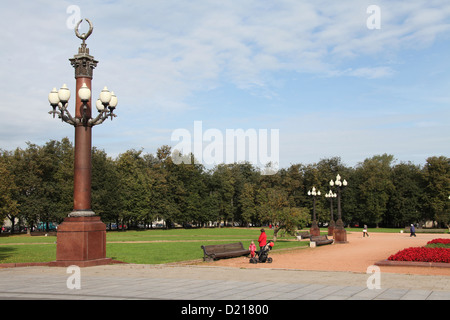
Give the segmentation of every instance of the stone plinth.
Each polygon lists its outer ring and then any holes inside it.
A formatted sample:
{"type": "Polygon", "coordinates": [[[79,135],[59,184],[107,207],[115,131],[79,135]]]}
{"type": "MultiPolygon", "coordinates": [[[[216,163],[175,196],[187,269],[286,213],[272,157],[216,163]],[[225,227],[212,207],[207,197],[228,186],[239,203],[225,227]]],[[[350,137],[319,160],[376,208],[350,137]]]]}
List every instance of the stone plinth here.
{"type": "Polygon", "coordinates": [[[331,220],[328,227],[328,236],[333,236],[334,234],[334,230],[336,226],[335,221],[333,220],[331,220]]]}
{"type": "Polygon", "coordinates": [[[347,239],[347,235],[342,219],[338,219],[336,222],[335,227],[333,231],[333,235],[334,243],[348,243],[347,239]]]}
{"type": "Polygon", "coordinates": [[[315,221],[314,220],[310,229],[310,235],[313,236],[320,236],[320,228],[318,226],[317,222],[315,221]]]}
{"type": "Polygon", "coordinates": [[[347,234],[345,229],[343,228],[335,227],[333,231],[333,235],[334,243],[348,243],[347,238],[347,234]]]}
{"type": "Polygon", "coordinates": [[[112,263],[112,259],[106,258],[106,225],[101,221],[99,216],[88,216],[86,217],[69,217],[65,219],[63,223],[58,226],[57,237],[56,261],[50,263],[51,266],[63,266],[76,265],[80,267],[85,267],[112,263]]]}
{"type": "Polygon", "coordinates": [[[328,229],[328,236],[332,236],[334,235],[334,231],[335,227],[333,226],[329,226],[328,229]]]}

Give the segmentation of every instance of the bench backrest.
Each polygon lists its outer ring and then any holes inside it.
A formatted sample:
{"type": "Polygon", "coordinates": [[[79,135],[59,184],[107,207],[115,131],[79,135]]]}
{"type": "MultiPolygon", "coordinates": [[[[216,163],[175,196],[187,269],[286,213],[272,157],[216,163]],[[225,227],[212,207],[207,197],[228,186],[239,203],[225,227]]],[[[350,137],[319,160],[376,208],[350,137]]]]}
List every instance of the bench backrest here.
{"type": "Polygon", "coordinates": [[[310,240],[313,241],[329,240],[328,239],[326,235],[322,235],[320,236],[312,236],[310,240]]]}
{"type": "Polygon", "coordinates": [[[244,250],[243,246],[244,245],[240,242],[236,243],[227,244],[215,245],[210,245],[202,246],[202,247],[208,255],[209,254],[217,253],[232,252],[242,250],[244,250]]]}

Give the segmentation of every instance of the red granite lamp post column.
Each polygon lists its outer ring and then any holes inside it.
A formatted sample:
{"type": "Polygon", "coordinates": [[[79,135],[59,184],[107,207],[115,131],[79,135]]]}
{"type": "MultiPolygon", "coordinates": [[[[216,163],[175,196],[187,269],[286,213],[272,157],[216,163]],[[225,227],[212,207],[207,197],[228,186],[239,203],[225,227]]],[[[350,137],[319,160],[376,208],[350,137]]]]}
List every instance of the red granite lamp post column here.
{"type": "MultiPolygon", "coordinates": [[[[79,215],[84,216],[95,215],[91,210],[91,160],[92,138],[92,127],[83,125],[82,122],[75,127],[75,140],[74,163],[74,205],[72,214],[70,215],[75,216],[79,215]]],[[[91,100],[86,104],[87,108],[83,111],[83,104],[78,95],[78,92],[84,83],[91,90],[91,78],[85,77],[76,77],[76,90],[77,94],[76,101],[76,118],[82,118],[84,112],[86,117],[91,117],[91,100]]]]}

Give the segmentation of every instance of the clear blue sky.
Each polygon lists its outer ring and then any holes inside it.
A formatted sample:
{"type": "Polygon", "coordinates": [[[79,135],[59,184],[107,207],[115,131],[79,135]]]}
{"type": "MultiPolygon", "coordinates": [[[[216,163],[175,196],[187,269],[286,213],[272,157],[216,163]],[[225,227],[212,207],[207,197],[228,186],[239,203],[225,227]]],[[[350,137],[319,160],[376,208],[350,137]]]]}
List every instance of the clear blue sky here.
{"type": "MultiPolygon", "coordinates": [[[[38,1],[4,2],[0,4],[1,47],[0,96],[0,148],[8,150],[26,146],[26,141],[41,145],[50,140],[68,137],[73,141],[73,127],[56,120],[46,113],[51,109],[46,99],[49,91],[66,83],[72,91],[71,106],[73,111],[75,91],[74,71],[68,60],[76,53],[81,42],[69,27],[78,16],[91,19],[95,29],[87,42],[91,54],[100,62],[94,71],[93,94],[95,99],[105,85],[118,95],[117,118],[93,129],[93,145],[114,157],[129,149],[143,149],[145,153],[154,153],[162,145],[175,145],[170,136],[177,129],[194,130],[194,121],[202,121],[203,130],[216,129],[225,134],[226,129],[279,129],[279,160],[281,168],[296,163],[310,164],[328,157],[339,156],[345,164],[352,166],[375,154],[392,153],[397,160],[423,164],[428,156],[450,155],[450,4],[449,0],[375,1],[371,0],[335,1],[198,0],[94,1],[38,1]],[[368,29],[367,22],[373,15],[366,10],[371,4],[380,7],[380,29],[368,29]]],[[[84,21],[79,31],[88,30],[84,21]]]]}

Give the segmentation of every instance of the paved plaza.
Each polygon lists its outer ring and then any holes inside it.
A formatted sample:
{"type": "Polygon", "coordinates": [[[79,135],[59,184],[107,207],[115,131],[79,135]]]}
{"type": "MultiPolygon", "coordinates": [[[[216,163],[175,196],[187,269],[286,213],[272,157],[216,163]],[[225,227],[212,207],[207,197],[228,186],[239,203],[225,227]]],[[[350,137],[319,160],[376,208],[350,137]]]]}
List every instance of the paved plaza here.
{"type": "Polygon", "coordinates": [[[117,264],[113,265],[82,268],[74,271],[58,267],[28,267],[0,269],[0,299],[114,300],[134,300],[147,299],[156,300],[223,301],[251,300],[255,301],[298,300],[450,300],[450,277],[446,276],[416,275],[381,273],[379,279],[379,289],[367,287],[370,274],[349,272],[311,271],[276,269],[245,269],[210,266],[189,266],[117,264]]]}

